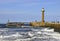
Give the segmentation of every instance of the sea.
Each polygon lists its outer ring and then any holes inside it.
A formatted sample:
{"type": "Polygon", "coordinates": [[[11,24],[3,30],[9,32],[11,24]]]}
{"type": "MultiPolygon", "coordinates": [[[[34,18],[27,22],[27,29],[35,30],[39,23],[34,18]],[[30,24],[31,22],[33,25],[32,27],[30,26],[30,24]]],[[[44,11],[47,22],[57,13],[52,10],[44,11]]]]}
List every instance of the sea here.
{"type": "Polygon", "coordinates": [[[0,41],[60,41],[60,33],[59,32],[55,32],[53,28],[47,27],[48,28],[42,27],[21,27],[19,28],[0,28],[0,41]]]}

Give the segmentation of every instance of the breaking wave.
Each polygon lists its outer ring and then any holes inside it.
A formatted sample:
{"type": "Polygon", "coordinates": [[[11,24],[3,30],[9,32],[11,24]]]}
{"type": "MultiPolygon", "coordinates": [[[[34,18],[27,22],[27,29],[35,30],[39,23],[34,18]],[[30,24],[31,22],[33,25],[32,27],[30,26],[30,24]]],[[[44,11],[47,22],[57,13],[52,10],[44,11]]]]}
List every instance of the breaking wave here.
{"type": "Polygon", "coordinates": [[[56,32],[54,32],[54,29],[46,28],[0,28],[0,41],[60,41],[60,33],[56,32]]]}

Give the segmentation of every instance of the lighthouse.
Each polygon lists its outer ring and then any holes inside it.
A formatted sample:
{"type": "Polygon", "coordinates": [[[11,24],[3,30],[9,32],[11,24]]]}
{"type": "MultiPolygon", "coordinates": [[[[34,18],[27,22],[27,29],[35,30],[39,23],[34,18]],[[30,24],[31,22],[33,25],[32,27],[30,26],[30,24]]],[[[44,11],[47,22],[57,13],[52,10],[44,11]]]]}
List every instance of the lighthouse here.
{"type": "Polygon", "coordinates": [[[45,26],[45,24],[44,21],[45,23],[44,18],[44,13],[45,11],[43,7],[42,10],[42,20],[40,26],[45,26]]]}
{"type": "Polygon", "coordinates": [[[44,12],[45,12],[44,8],[42,8],[42,22],[44,22],[44,12]]]}

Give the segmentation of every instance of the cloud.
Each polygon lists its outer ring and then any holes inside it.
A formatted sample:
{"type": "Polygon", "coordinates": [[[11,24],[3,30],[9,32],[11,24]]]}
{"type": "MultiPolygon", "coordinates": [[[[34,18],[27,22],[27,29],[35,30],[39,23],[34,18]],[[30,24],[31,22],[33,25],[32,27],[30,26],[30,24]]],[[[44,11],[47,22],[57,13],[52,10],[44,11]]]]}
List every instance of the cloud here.
{"type": "Polygon", "coordinates": [[[0,0],[0,3],[4,4],[5,2],[5,4],[10,3],[15,3],[20,2],[21,3],[32,2],[37,0],[0,0]]]}
{"type": "Polygon", "coordinates": [[[20,1],[14,0],[0,0],[0,3],[4,3],[2,4],[7,3],[18,2],[20,1]]]}
{"type": "Polygon", "coordinates": [[[42,0],[0,0],[0,5],[12,5],[16,4],[16,6],[19,5],[23,6],[24,5],[25,6],[26,5],[30,6],[28,5],[32,5],[43,4],[52,4],[54,3],[50,1],[49,3],[49,1],[45,1],[45,2],[42,0]]]}
{"type": "Polygon", "coordinates": [[[9,10],[4,9],[6,10],[0,10],[0,14],[29,14],[34,12],[31,10],[18,10],[12,9],[14,10],[8,9],[9,10]]]}
{"type": "Polygon", "coordinates": [[[10,14],[10,13],[13,13],[14,14],[14,13],[26,13],[29,12],[29,10],[31,10],[29,7],[32,7],[32,10],[35,6],[40,6],[41,8],[42,6],[47,6],[48,5],[49,6],[49,5],[56,4],[50,1],[47,2],[47,1],[44,2],[44,1],[41,0],[0,0],[0,4],[2,5],[0,6],[0,14],[8,14],[9,13],[10,14]],[[27,10],[26,12],[25,10],[27,10]],[[6,9],[4,10],[4,9],[6,9]],[[27,7],[28,7],[28,8],[27,7]],[[2,9],[1,8],[2,8],[2,9]],[[19,9],[20,9],[20,10],[19,9]],[[23,9],[23,10],[22,9],[23,9]],[[21,10],[22,10],[22,11],[21,10]]]}
{"type": "Polygon", "coordinates": [[[0,4],[4,5],[9,4],[19,4],[24,5],[22,4],[26,5],[24,4],[28,5],[29,4],[30,5],[35,4],[33,5],[38,4],[54,4],[55,3],[56,5],[55,1],[49,0],[0,0],[0,4]]]}
{"type": "Polygon", "coordinates": [[[0,11],[0,14],[19,14],[28,13],[26,11],[22,11],[16,10],[2,10],[4,11],[0,11]]]}
{"type": "Polygon", "coordinates": [[[13,5],[18,6],[30,6],[39,4],[39,1],[38,3],[39,0],[0,0],[0,4],[1,8],[3,5],[4,7],[7,6],[15,6],[13,5]]]}

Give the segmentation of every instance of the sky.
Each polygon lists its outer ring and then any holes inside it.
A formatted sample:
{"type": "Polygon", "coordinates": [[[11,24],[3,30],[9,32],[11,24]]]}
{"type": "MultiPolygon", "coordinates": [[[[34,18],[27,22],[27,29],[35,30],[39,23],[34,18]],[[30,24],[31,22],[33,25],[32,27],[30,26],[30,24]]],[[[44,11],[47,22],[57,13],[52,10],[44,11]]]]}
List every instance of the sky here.
{"type": "Polygon", "coordinates": [[[41,21],[41,17],[42,15],[41,12],[42,14],[41,9],[44,8],[45,10],[45,19],[44,20],[48,22],[53,21],[60,21],[60,0],[0,0],[0,23],[7,23],[9,19],[11,22],[31,22],[37,20],[37,21],[41,21]]]}

